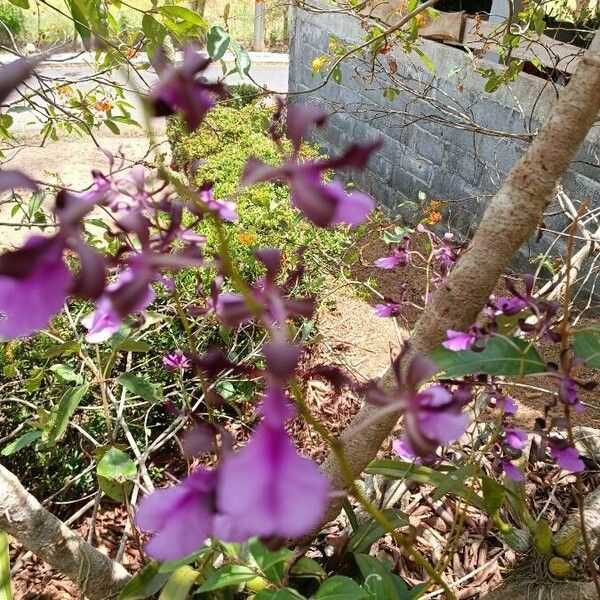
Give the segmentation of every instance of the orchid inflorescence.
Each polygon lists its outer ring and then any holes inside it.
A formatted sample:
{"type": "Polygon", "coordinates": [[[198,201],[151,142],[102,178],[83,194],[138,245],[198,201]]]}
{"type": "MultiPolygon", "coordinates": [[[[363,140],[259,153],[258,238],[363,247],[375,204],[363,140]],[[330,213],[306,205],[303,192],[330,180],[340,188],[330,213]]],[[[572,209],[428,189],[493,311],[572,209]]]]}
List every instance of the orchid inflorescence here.
{"type": "MultiPolygon", "coordinates": [[[[178,559],[195,551],[211,536],[235,543],[255,536],[277,542],[302,535],[319,523],[332,489],[316,464],[298,453],[285,428],[295,410],[287,391],[300,363],[303,349],[289,337],[288,320],[313,315],[315,300],[292,295],[302,267],[283,277],[283,255],[277,248],[262,248],[255,253],[266,274],[251,284],[240,280],[226,256],[207,256],[204,237],[196,233],[196,224],[210,218],[216,225],[237,219],[233,198],[216,199],[211,187],[189,190],[163,170],[155,177],[138,165],[123,176],[109,153],[109,174],[93,171],[93,184],[86,192],[59,191],[53,208],[57,229],[52,236],[33,235],[19,248],[0,255],[0,339],[24,337],[45,328],[71,296],[95,302],[95,309],[82,319],[88,343],[102,343],[118,332],[127,316],[140,313],[154,301],[156,283],[173,292],[173,273],[189,267],[217,271],[203,313],[215,315],[225,327],[236,327],[253,321],[268,330],[270,340],[262,347],[264,392],[259,409],[261,420],[248,443],[236,451],[227,444],[216,445],[220,460],[211,468],[199,467],[178,485],[152,493],[140,502],[137,517],[139,527],[153,534],[145,550],[159,560],[178,559]],[[105,257],[85,241],[84,220],[99,207],[114,216],[110,234],[117,243],[117,251],[105,257]]],[[[292,153],[278,166],[249,159],[240,182],[245,186],[264,181],[281,181],[290,185],[292,205],[315,226],[358,225],[367,220],[373,208],[373,199],[359,191],[347,192],[340,182],[325,179],[328,172],[342,168],[362,169],[381,142],[353,143],[340,157],[301,161],[300,148],[310,129],[323,124],[327,115],[318,107],[293,105],[286,109],[280,100],[270,132],[277,143],[284,131],[292,145],[292,153]]],[[[459,438],[469,423],[463,409],[472,399],[474,386],[482,381],[439,382],[423,387],[438,372],[433,362],[413,355],[404,371],[400,365],[403,354],[394,361],[398,392],[389,395],[372,382],[364,390],[366,401],[404,411],[405,436],[394,445],[402,455],[431,460],[438,448],[459,438]]],[[[156,61],[160,80],[148,98],[154,116],[180,114],[190,131],[198,127],[210,110],[226,93],[223,85],[207,83],[198,77],[210,63],[188,47],[181,66],[170,65],[160,53],[156,61]]],[[[523,333],[554,337],[553,320],[558,307],[534,298],[528,280],[524,294],[512,287],[513,297],[490,300],[486,311],[490,319],[485,327],[474,326],[467,332],[449,331],[444,347],[456,351],[478,348],[495,334],[497,316],[524,315],[517,323],[523,333]],[[525,313],[536,316],[533,323],[525,313]]],[[[433,286],[442,283],[461,252],[449,233],[441,238],[420,225],[415,233],[428,236],[432,247],[433,286]]],[[[192,351],[175,350],[162,357],[165,369],[177,372],[192,368],[216,375],[227,362],[223,357],[197,356],[192,351]]],[[[0,69],[0,102],[31,73],[35,63],[22,59],[0,69]]],[[[415,254],[408,235],[391,255],[375,263],[385,269],[409,265],[415,254]]],[[[0,171],[0,192],[16,188],[38,189],[37,183],[19,171],[0,171]]],[[[563,467],[578,467],[575,451],[553,436],[547,436],[551,452],[563,467]]],[[[577,407],[576,382],[567,374],[558,373],[561,400],[577,407]]],[[[514,452],[521,450],[524,434],[506,424],[500,446],[514,452]]],[[[495,382],[485,381],[505,419],[513,412],[510,398],[499,395],[495,382]]],[[[402,312],[404,297],[376,306],[377,315],[388,317],[402,312]]],[[[499,453],[509,475],[516,476],[504,454],[499,453]]]]}

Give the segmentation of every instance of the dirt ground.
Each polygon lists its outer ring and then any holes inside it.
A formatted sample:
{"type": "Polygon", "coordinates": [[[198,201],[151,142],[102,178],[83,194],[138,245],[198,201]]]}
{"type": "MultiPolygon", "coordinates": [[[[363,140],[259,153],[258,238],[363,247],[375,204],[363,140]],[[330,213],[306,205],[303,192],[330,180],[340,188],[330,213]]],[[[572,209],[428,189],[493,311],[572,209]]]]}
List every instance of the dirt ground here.
{"type": "MultiPolygon", "coordinates": [[[[157,146],[149,147],[148,141],[137,128],[130,127],[122,129],[122,134],[118,136],[101,132],[96,139],[98,147],[88,138],[74,136],[54,142],[49,142],[43,147],[36,145],[35,138],[19,140],[26,145],[6,154],[10,159],[1,166],[7,169],[20,169],[36,180],[53,185],[61,185],[72,190],[84,190],[92,184],[91,169],[97,169],[103,172],[108,172],[108,161],[101,148],[105,149],[116,155],[121,152],[126,159],[124,165],[132,164],[142,161],[152,161],[155,150],[164,153],[168,150],[163,126],[157,133],[157,146]]],[[[18,226],[20,220],[18,216],[11,217],[12,205],[0,203],[0,249],[13,247],[21,242],[32,230],[18,226]]],[[[52,198],[49,194],[46,207],[50,209],[52,198]]],[[[118,157],[115,164],[119,164],[118,157]]]]}

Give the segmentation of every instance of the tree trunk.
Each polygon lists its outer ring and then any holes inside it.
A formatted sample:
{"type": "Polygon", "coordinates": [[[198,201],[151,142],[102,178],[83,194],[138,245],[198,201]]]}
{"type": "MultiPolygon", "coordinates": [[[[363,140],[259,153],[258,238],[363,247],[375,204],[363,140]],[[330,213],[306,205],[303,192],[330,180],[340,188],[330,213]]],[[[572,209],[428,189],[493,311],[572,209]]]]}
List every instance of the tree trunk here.
{"type": "MultiPolygon", "coordinates": [[[[515,253],[534,233],[559,180],[568,167],[578,148],[596,119],[600,108],[600,33],[599,29],[568,85],[555,104],[554,108],[525,154],[509,173],[501,188],[491,201],[468,248],[424,310],[413,331],[411,341],[413,353],[430,354],[444,339],[448,329],[465,330],[476,321],[490,294],[515,253]]],[[[341,436],[346,458],[356,478],[375,457],[384,439],[389,436],[401,412],[376,419],[378,408],[365,403],[353,422],[341,436]],[[366,420],[371,422],[356,435],[353,430],[366,420]]],[[[334,489],[343,491],[347,486],[335,456],[330,453],[321,468],[331,481],[334,489]]],[[[328,521],[336,517],[343,502],[341,495],[332,500],[322,524],[300,542],[305,544],[328,521]]],[[[388,369],[379,383],[385,389],[392,389],[395,384],[392,372],[388,369]]]]}
{"type": "Polygon", "coordinates": [[[84,596],[92,600],[110,600],[117,597],[119,592],[129,580],[130,576],[123,566],[113,561],[86,542],[40,505],[36,499],[25,490],[14,474],[0,464],[0,529],[6,532],[58,571],[71,579],[78,587],[84,596]]]}

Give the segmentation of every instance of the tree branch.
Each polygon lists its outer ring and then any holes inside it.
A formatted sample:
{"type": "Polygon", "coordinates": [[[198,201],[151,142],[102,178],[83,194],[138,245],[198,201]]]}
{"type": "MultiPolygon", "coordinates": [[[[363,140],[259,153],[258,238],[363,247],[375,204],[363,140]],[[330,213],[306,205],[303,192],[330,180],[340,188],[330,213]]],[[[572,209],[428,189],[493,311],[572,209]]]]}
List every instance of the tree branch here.
{"type": "Polygon", "coordinates": [[[0,529],[5,531],[58,571],[71,579],[89,600],[109,600],[115,598],[131,577],[124,567],[110,559],[85,541],[44,508],[21,484],[15,475],[0,465],[0,529]]]}
{"type": "MultiPolygon", "coordinates": [[[[412,333],[411,340],[413,353],[429,354],[445,339],[447,329],[465,330],[476,321],[494,287],[516,251],[533,235],[559,180],[566,170],[597,116],[600,109],[600,29],[568,85],[555,104],[554,109],[523,157],[511,170],[501,188],[491,201],[469,246],[433,299],[425,308],[412,333]]],[[[401,411],[377,419],[378,408],[365,403],[352,423],[341,436],[344,452],[356,478],[375,457],[383,442],[393,429],[401,411]],[[371,421],[367,427],[360,426],[366,420],[371,421]],[[356,427],[361,427],[360,433],[354,434],[356,427]]],[[[332,453],[323,463],[322,470],[330,478],[334,489],[341,490],[347,487],[335,457],[332,453]]],[[[337,497],[331,503],[321,526],[336,516],[341,509],[342,497],[337,497]]],[[[395,386],[392,370],[388,370],[380,380],[381,387],[388,390],[395,386]]],[[[320,529],[316,529],[301,541],[307,542],[320,529]]]]}

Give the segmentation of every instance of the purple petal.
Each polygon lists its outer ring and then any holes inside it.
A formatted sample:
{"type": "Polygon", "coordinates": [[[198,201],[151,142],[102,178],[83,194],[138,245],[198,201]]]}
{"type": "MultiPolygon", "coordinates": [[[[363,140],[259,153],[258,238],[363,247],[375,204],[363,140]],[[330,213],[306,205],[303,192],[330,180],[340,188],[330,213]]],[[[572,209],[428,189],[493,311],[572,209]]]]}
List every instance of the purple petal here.
{"type": "MultiPolygon", "coordinates": [[[[40,254],[32,270],[23,277],[15,277],[7,275],[0,275],[0,339],[5,340],[27,336],[46,327],[52,317],[61,311],[69,291],[73,284],[73,278],[62,257],[62,247],[55,243],[40,254]]],[[[46,248],[46,238],[34,236],[25,244],[24,249],[31,248],[42,242],[46,248]]]]}
{"type": "Polygon", "coordinates": [[[373,309],[374,314],[379,317],[383,318],[387,318],[392,316],[397,305],[390,303],[384,304],[376,304],[373,309]]]}
{"type": "Polygon", "coordinates": [[[369,196],[361,192],[353,192],[347,195],[344,191],[344,198],[338,203],[330,224],[346,224],[352,226],[360,225],[368,219],[374,207],[374,200],[369,196]]]}
{"type": "MultiPolygon", "coordinates": [[[[15,189],[30,189],[36,191],[40,188],[37,183],[29,177],[20,171],[16,170],[0,170],[0,193],[15,189]]],[[[0,74],[1,76],[1,69],[0,74]]],[[[1,78],[0,83],[1,85],[1,78]]]]}
{"type": "Polygon", "coordinates": [[[384,269],[393,269],[401,262],[401,258],[394,254],[389,256],[378,259],[374,262],[375,266],[384,269]]]}
{"type": "Polygon", "coordinates": [[[283,428],[275,428],[263,422],[258,428],[248,445],[237,453],[223,461],[219,479],[217,499],[219,511],[232,520],[233,530],[229,532],[229,541],[241,541],[253,536],[293,538],[304,534],[318,523],[326,508],[329,489],[329,482],[314,463],[298,454],[283,428]]]}
{"type": "Polygon", "coordinates": [[[456,440],[464,433],[468,425],[469,421],[465,413],[445,411],[421,411],[418,418],[418,424],[419,428],[425,436],[441,445],[447,444],[456,440]]]}
{"type": "Polygon", "coordinates": [[[287,135],[296,150],[300,148],[303,139],[306,135],[309,129],[315,126],[322,126],[326,119],[326,113],[320,108],[313,105],[303,105],[297,104],[289,107],[287,113],[287,135]]]}
{"type": "Polygon", "coordinates": [[[449,405],[453,400],[453,395],[447,388],[439,384],[433,384],[417,394],[416,398],[419,405],[425,407],[438,408],[449,405]]]}
{"type": "Polygon", "coordinates": [[[575,448],[568,446],[564,448],[560,448],[551,444],[549,448],[552,456],[562,469],[572,472],[580,472],[585,470],[585,466],[579,455],[579,454],[575,448]]]}
{"type": "Polygon", "coordinates": [[[20,84],[26,80],[32,73],[38,61],[34,61],[24,58],[20,58],[0,67],[0,104],[4,102],[12,91],[20,84]]]}
{"type": "Polygon", "coordinates": [[[81,320],[81,323],[88,331],[85,337],[86,341],[90,343],[96,344],[105,342],[118,332],[122,324],[122,318],[115,313],[109,300],[101,297],[96,306],[96,310],[89,314],[81,320]]]}
{"type": "Polygon", "coordinates": [[[263,348],[263,355],[265,356],[267,364],[267,370],[273,375],[281,379],[286,379],[291,377],[299,362],[302,353],[302,349],[299,345],[290,343],[286,341],[273,341],[265,344],[263,348]]]}
{"type": "Polygon", "coordinates": [[[528,436],[526,432],[521,430],[512,428],[505,429],[505,440],[508,445],[513,449],[520,450],[524,447],[527,440],[528,436]]]}
{"type": "Polygon", "coordinates": [[[446,330],[447,340],[442,342],[442,346],[453,351],[460,351],[469,349],[476,338],[471,333],[452,330],[446,330]]]}
{"type": "Polygon", "coordinates": [[[518,406],[516,402],[512,397],[508,396],[503,396],[497,400],[497,404],[506,415],[512,415],[516,414],[518,410],[518,406]]]}
{"type": "Polygon", "coordinates": [[[247,160],[241,180],[241,185],[245,186],[260,182],[269,181],[278,181],[285,177],[284,171],[280,168],[265,163],[259,159],[252,157],[247,160]]]}
{"type": "Polygon", "coordinates": [[[502,461],[501,465],[503,470],[509,478],[516,482],[524,481],[524,476],[522,472],[514,465],[508,461],[502,461]]]}

